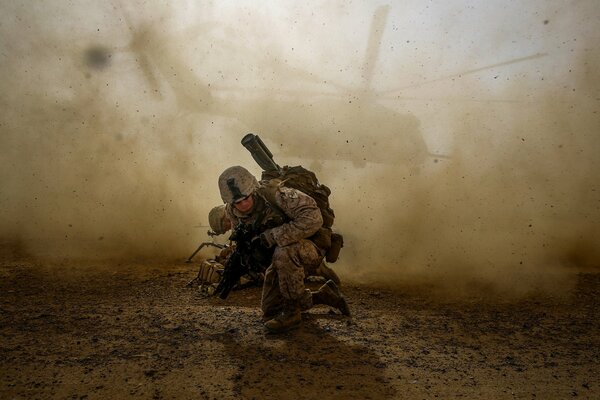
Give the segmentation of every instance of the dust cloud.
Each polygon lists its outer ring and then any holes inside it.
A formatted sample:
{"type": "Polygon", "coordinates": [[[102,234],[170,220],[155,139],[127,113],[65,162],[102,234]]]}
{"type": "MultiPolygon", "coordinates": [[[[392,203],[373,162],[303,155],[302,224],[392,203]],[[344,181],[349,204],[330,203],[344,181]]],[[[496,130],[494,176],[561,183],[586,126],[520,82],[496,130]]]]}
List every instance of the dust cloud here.
{"type": "Polygon", "coordinates": [[[473,285],[516,294],[564,288],[572,269],[600,266],[599,101],[597,6],[594,1],[564,2],[536,1],[518,5],[495,1],[475,6],[468,2],[405,2],[400,6],[375,1],[349,5],[344,2],[274,3],[257,7],[251,2],[165,5],[159,2],[70,3],[3,2],[0,8],[0,92],[0,239],[40,259],[183,260],[206,237],[207,212],[220,201],[216,183],[217,174],[232,164],[244,165],[257,174],[261,172],[238,142],[247,131],[260,133],[280,164],[301,164],[314,169],[331,190],[337,228],[345,235],[345,245],[337,269],[343,278],[376,283],[413,282],[436,283],[459,292],[473,285]]]}
{"type": "MultiPolygon", "coordinates": [[[[559,24],[560,36],[557,32],[540,34],[537,51],[551,53],[534,68],[528,65],[510,70],[494,68],[476,80],[459,74],[444,86],[437,84],[440,97],[458,93],[481,92],[478,97],[489,96],[482,79],[505,81],[494,91],[502,101],[481,101],[477,98],[434,105],[443,109],[447,125],[443,128],[453,135],[452,157],[415,174],[410,171],[388,168],[363,177],[358,181],[361,192],[354,199],[361,203],[350,206],[344,213],[357,221],[352,224],[351,239],[361,244],[349,250],[358,279],[379,283],[408,282],[436,283],[448,290],[463,292],[475,287],[517,295],[539,290],[559,293],[573,283],[570,271],[600,266],[600,238],[599,153],[600,147],[598,106],[600,98],[600,80],[593,66],[599,58],[592,45],[598,38],[598,32],[591,31],[589,15],[599,16],[600,9],[592,3],[581,4],[564,10],[553,24],[559,24]]],[[[534,22],[542,27],[551,23],[536,12],[534,22]]],[[[355,188],[358,180],[348,179],[355,188]]]]}
{"type": "MultiPolygon", "coordinates": [[[[177,110],[173,96],[159,80],[167,72],[176,77],[180,64],[169,65],[158,56],[170,57],[167,32],[158,28],[158,33],[146,27],[154,17],[150,14],[147,22],[126,8],[99,9],[95,3],[81,4],[76,8],[67,2],[49,4],[3,3],[2,46],[2,152],[2,188],[1,235],[5,242],[17,243],[20,249],[39,257],[55,259],[86,258],[90,259],[176,257],[189,250],[208,228],[204,216],[219,197],[202,194],[214,192],[213,180],[220,167],[213,163],[210,147],[201,144],[202,134],[211,130],[211,120],[177,110]],[[136,15],[140,19],[135,26],[129,14],[136,15]]],[[[208,101],[200,86],[198,101],[208,101]]],[[[216,132],[215,141],[223,135],[216,132]]],[[[198,83],[186,82],[193,88],[198,83]]],[[[158,6],[153,12],[162,14],[158,6]]]]}

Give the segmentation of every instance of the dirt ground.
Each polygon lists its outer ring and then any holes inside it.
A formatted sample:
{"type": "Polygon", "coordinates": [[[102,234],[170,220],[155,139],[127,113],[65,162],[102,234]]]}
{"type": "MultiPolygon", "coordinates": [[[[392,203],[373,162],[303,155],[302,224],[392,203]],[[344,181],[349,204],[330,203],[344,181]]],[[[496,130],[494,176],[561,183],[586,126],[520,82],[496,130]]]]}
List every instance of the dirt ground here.
{"type": "Polygon", "coordinates": [[[596,272],[578,273],[576,288],[563,296],[538,296],[509,301],[474,295],[458,300],[444,300],[425,285],[383,289],[347,282],[343,287],[353,311],[352,318],[343,317],[326,308],[316,308],[304,315],[302,328],[279,336],[266,333],[260,320],[258,287],[233,292],[226,301],[206,297],[184,286],[197,274],[197,264],[104,264],[71,262],[51,265],[8,254],[0,261],[0,399],[104,399],[108,398],[197,399],[396,399],[464,398],[473,399],[533,399],[600,398],[600,321],[599,314],[600,274],[596,272]]]}

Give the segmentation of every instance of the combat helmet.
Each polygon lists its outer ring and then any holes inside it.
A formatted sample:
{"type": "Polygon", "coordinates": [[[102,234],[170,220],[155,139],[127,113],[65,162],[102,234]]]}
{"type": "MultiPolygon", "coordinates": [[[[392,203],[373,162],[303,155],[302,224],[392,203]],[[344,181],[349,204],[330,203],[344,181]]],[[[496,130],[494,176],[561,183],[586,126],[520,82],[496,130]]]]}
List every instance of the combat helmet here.
{"type": "Polygon", "coordinates": [[[218,181],[222,202],[231,204],[243,199],[251,194],[259,187],[258,182],[254,176],[246,169],[240,166],[234,166],[226,169],[220,176],[218,181]]]}
{"type": "Polygon", "coordinates": [[[230,229],[231,225],[227,217],[225,209],[225,205],[221,205],[215,207],[210,210],[208,218],[210,227],[212,231],[219,235],[224,233],[230,229]]]}

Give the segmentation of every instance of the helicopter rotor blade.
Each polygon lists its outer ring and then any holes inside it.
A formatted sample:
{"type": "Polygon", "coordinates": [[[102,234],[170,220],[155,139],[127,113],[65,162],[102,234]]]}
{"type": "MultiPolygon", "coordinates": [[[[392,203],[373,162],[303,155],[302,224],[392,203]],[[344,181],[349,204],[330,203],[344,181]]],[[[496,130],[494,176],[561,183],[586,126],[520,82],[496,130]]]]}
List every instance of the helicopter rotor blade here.
{"type": "Polygon", "coordinates": [[[386,25],[390,7],[388,4],[380,7],[374,13],[371,25],[367,47],[362,69],[364,82],[364,90],[366,91],[370,90],[374,71],[379,56],[381,44],[381,39],[386,25]]]}
{"type": "Polygon", "coordinates": [[[122,17],[131,35],[131,39],[129,43],[126,47],[127,50],[133,53],[138,64],[147,83],[151,90],[152,94],[162,100],[162,94],[160,84],[152,64],[143,47],[150,45],[147,42],[147,33],[146,29],[134,26],[131,16],[123,2],[119,1],[118,3],[118,7],[121,12],[122,17]]]}
{"type": "Polygon", "coordinates": [[[489,65],[474,69],[468,70],[463,72],[445,76],[430,80],[413,84],[398,88],[379,92],[382,94],[391,94],[407,89],[414,88],[433,83],[447,80],[455,78],[459,78],[464,76],[495,68],[514,64],[522,62],[536,59],[544,57],[548,55],[548,53],[538,53],[531,55],[517,58],[503,62],[489,65]]]}
{"type": "Polygon", "coordinates": [[[136,54],[136,59],[148,84],[152,91],[152,94],[158,97],[158,98],[162,98],[162,93],[160,89],[160,83],[157,78],[151,65],[146,55],[140,52],[136,54]]]}

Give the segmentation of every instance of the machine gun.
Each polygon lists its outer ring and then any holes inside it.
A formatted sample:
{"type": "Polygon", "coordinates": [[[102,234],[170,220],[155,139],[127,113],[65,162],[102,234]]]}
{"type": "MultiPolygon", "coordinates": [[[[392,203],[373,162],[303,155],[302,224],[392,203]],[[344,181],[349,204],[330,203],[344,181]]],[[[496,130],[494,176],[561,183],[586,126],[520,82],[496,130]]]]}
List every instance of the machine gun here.
{"type": "Polygon", "coordinates": [[[235,249],[226,261],[221,279],[215,291],[221,299],[226,299],[232,289],[243,275],[250,274],[252,275],[262,273],[270,263],[274,249],[265,247],[257,236],[258,234],[252,225],[239,223],[235,228],[229,239],[236,243],[235,249]]]}

